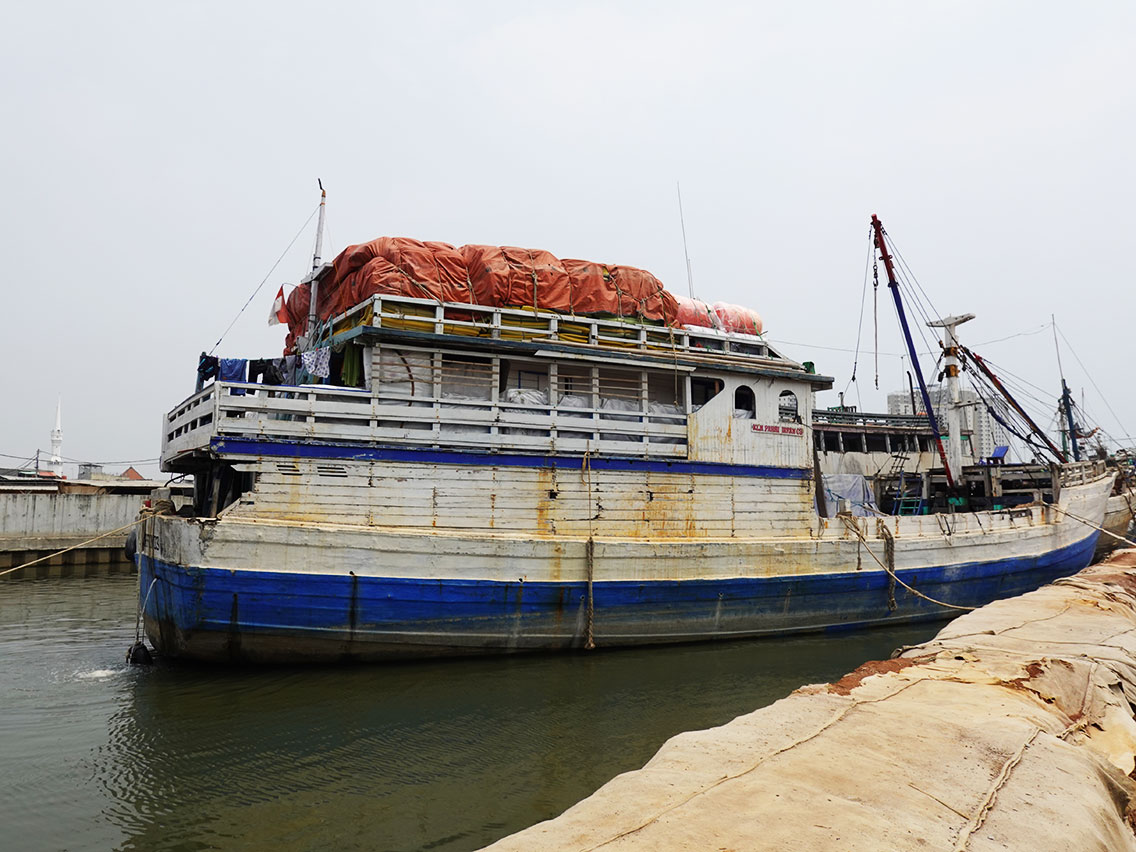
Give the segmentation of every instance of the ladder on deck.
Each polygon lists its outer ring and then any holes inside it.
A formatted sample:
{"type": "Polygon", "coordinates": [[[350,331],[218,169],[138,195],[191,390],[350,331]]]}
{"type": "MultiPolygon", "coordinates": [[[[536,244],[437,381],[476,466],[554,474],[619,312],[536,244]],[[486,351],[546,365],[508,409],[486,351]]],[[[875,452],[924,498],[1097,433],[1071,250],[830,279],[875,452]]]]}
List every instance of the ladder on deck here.
{"type": "Polygon", "coordinates": [[[908,516],[921,515],[925,513],[925,502],[922,496],[922,484],[920,480],[920,493],[916,496],[909,496],[905,495],[906,485],[906,472],[904,468],[910,457],[906,452],[897,452],[892,455],[890,465],[885,475],[888,481],[894,476],[899,477],[893,503],[893,515],[908,516]]]}

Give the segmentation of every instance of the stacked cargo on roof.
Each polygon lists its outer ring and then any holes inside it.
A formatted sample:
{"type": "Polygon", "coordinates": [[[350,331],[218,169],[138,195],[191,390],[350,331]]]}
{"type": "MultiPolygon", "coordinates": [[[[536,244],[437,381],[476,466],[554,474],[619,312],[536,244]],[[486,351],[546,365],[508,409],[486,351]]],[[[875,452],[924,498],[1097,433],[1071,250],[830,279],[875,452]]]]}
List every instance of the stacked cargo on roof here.
{"type": "MultiPolygon", "coordinates": [[[[546,250],[469,244],[458,248],[446,243],[401,237],[383,237],[344,249],[319,279],[316,317],[323,322],[378,294],[493,307],[515,307],[573,315],[611,317],[667,327],[697,326],[760,336],[763,327],[760,316],[751,309],[719,302],[712,305],[672,294],[653,273],[631,266],[558,258],[546,250]]],[[[311,287],[305,282],[293,290],[286,303],[290,329],[285,351],[292,352],[309,319],[311,287]]]]}

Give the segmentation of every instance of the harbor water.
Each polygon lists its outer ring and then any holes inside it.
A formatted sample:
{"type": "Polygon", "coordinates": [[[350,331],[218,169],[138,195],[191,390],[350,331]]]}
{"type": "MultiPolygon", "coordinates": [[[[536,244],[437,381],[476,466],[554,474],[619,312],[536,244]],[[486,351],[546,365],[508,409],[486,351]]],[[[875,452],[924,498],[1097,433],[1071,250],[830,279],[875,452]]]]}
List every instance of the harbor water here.
{"type": "Polygon", "coordinates": [[[135,631],[136,579],[130,575],[89,578],[17,580],[0,584],[0,848],[27,850],[470,850],[560,813],[619,773],[643,766],[666,739],[681,731],[715,726],[781,698],[804,683],[833,681],[865,660],[886,658],[894,648],[932,637],[941,624],[770,640],[585,653],[373,666],[237,669],[166,663],[139,669],[124,662],[135,631]]]}

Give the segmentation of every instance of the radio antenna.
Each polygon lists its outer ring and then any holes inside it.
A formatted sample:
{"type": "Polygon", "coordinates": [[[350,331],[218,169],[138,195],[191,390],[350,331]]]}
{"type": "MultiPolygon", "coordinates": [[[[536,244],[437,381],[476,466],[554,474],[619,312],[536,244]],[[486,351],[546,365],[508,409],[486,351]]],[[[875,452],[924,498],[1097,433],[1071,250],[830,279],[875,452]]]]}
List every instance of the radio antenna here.
{"type": "Polygon", "coordinates": [[[682,205],[680,184],[676,181],[676,187],[678,198],[678,204],[680,216],[680,224],[682,232],[684,252],[688,284],[689,294],[691,299],[695,299],[693,285],[691,261],[689,256],[682,205]]]}

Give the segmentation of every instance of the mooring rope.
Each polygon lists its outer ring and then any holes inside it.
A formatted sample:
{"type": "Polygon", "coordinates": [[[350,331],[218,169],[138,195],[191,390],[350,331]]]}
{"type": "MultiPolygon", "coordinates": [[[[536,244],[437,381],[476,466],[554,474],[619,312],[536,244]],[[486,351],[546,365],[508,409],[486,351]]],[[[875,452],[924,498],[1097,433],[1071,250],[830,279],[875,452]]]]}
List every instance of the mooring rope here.
{"type": "Polygon", "coordinates": [[[865,549],[877,564],[888,574],[890,578],[916,596],[936,605],[951,609],[966,611],[974,611],[977,607],[962,606],[950,604],[930,597],[919,591],[899,578],[894,569],[890,568],[873,553],[866,538],[855,523],[849,523],[850,519],[846,516],[841,516],[847,529],[855,533],[860,540],[865,544],[865,549]]]}
{"type": "Polygon", "coordinates": [[[1128,546],[1136,546],[1136,543],[1122,536],[1112,532],[1072,513],[1055,503],[1049,505],[1068,517],[1094,529],[1101,533],[1107,535],[1128,546]]]}
{"type": "Polygon", "coordinates": [[[122,533],[141,522],[146,518],[138,518],[128,524],[79,543],[17,566],[0,571],[0,576],[15,572],[79,548],[83,547],[110,536],[122,533]]]}
{"type": "Polygon", "coordinates": [[[22,564],[0,571],[0,577],[45,561],[111,536],[121,533],[141,523],[155,515],[170,513],[174,506],[172,501],[160,500],[154,508],[143,508],[139,517],[130,523],[87,540],[22,564]]]}

